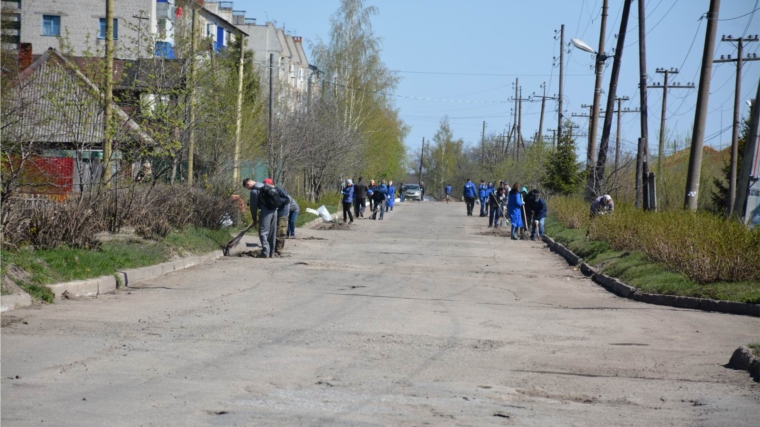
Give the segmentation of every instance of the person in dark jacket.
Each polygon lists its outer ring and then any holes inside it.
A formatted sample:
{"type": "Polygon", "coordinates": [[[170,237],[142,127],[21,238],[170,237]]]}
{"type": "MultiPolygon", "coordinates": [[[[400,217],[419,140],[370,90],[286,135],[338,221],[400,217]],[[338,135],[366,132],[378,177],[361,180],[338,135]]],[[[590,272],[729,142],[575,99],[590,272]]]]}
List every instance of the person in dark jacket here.
{"type": "MultiPolygon", "coordinates": [[[[370,184],[368,187],[368,191],[370,191],[374,192],[377,188],[377,186],[374,180],[370,180],[370,184]]],[[[370,212],[374,212],[374,203],[373,199],[369,196],[369,202],[370,212]]]]}
{"type": "Polygon", "coordinates": [[[355,206],[354,211],[355,217],[358,218],[362,217],[366,207],[367,195],[368,186],[363,182],[363,177],[359,177],[358,182],[354,186],[354,202],[355,206]]]}
{"type": "Polygon", "coordinates": [[[524,226],[522,212],[522,206],[524,205],[519,188],[519,183],[515,183],[509,193],[508,200],[508,213],[511,224],[511,240],[518,240],[517,231],[524,226]]]}
{"type": "Polygon", "coordinates": [[[452,186],[449,184],[447,184],[444,189],[446,203],[448,204],[449,200],[451,196],[452,190],[452,186]]]}
{"type": "Polygon", "coordinates": [[[469,177],[464,185],[463,190],[463,197],[466,203],[467,211],[467,216],[472,216],[472,212],[473,212],[476,194],[476,188],[469,177]]]}
{"type": "Polygon", "coordinates": [[[351,179],[346,179],[345,186],[342,191],[343,218],[345,224],[349,218],[351,223],[353,223],[353,216],[351,211],[352,209],[354,194],[354,187],[351,179]]]}
{"type": "Polygon", "coordinates": [[[403,182],[400,182],[399,187],[399,196],[400,202],[404,202],[405,200],[405,186],[403,182]]]}
{"type": "Polygon", "coordinates": [[[290,197],[285,190],[275,184],[271,178],[265,178],[264,184],[274,187],[279,195],[280,200],[280,204],[277,208],[276,234],[275,255],[281,256],[285,246],[285,241],[287,237],[287,233],[290,210],[290,197]]]}
{"type": "Polygon", "coordinates": [[[547,206],[545,201],[541,198],[537,189],[531,191],[527,204],[528,209],[531,213],[531,239],[542,238],[544,234],[545,219],[547,214],[547,206]],[[538,230],[538,235],[535,234],[538,230]]]}
{"type": "Polygon", "coordinates": [[[489,211],[489,228],[491,227],[498,228],[499,219],[501,210],[500,206],[503,202],[505,198],[504,191],[502,188],[498,188],[495,192],[491,192],[488,199],[489,211]]]}
{"type": "Polygon", "coordinates": [[[380,220],[384,220],[384,203],[388,196],[387,188],[384,181],[372,192],[371,200],[372,199],[374,203],[374,209],[372,214],[370,218],[376,220],[379,211],[380,220]]]}

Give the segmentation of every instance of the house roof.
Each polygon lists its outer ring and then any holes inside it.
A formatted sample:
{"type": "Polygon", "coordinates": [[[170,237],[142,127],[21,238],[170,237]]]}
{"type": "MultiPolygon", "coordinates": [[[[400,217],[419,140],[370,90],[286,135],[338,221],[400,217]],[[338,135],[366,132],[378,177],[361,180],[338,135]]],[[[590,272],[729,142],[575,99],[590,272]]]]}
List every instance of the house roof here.
{"type": "MultiPolygon", "coordinates": [[[[102,93],[98,87],[81,72],[79,66],[62,55],[54,49],[50,48],[23,71],[19,75],[13,89],[16,93],[10,114],[13,118],[3,137],[41,142],[61,144],[103,144],[104,110],[102,104],[102,93]]],[[[115,139],[119,141],[134,140],[152,144],[153,140],[117,105],[112,106],[118,124],[115,139]]]]}

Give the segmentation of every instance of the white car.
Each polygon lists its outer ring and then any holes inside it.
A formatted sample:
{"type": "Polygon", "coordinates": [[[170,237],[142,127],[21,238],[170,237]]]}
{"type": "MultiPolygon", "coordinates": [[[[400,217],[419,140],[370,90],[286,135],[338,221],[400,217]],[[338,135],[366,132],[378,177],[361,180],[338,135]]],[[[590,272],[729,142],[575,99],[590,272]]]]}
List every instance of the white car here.
{"type": "Polygon", "coordinates": [[[422,192],[420,186],[416,184],[407,184],[404,188],[404,195],[406,199],[421,201],[422,199],[422,192]]]}

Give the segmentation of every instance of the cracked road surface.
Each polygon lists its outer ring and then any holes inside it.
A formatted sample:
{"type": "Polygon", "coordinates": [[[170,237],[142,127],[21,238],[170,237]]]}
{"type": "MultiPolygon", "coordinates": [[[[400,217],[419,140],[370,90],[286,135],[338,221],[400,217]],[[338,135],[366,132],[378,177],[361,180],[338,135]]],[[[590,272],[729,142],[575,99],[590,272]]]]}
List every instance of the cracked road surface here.
{"type": "Polygon", "coordinates": [[[351,230],[298,230],[299,239],[288,241],[289,257],[269,260],[233,257],[171,274],[110,295],[6,313],[2,317],[2,426],[374,426],[397,425],[469,426],[511,425],[646,426],[759,426],[760,388],[745,372],[724,368],[735,347],[760,340],[760,319],[648,305],[616,297],[588,280],[539,243],[484,235],[486,219],[465,216],[464,204],[403,203],[383,221],[357,221],[351,230]]]}

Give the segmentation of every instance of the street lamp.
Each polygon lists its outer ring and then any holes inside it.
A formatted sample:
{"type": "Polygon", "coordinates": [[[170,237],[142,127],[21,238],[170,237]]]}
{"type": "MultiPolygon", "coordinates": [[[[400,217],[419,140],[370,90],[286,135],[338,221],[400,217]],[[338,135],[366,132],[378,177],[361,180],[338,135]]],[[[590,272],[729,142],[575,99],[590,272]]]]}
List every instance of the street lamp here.
{"type": "Polygon", "coordinates": [[[572,38],[571,42],[575,47],[583,51],[597,55],[597,59],[603,61],[611,57],[613,57],[603,53],[599,53],[590,46],[581,40],[576,38],[572,38]]]}

